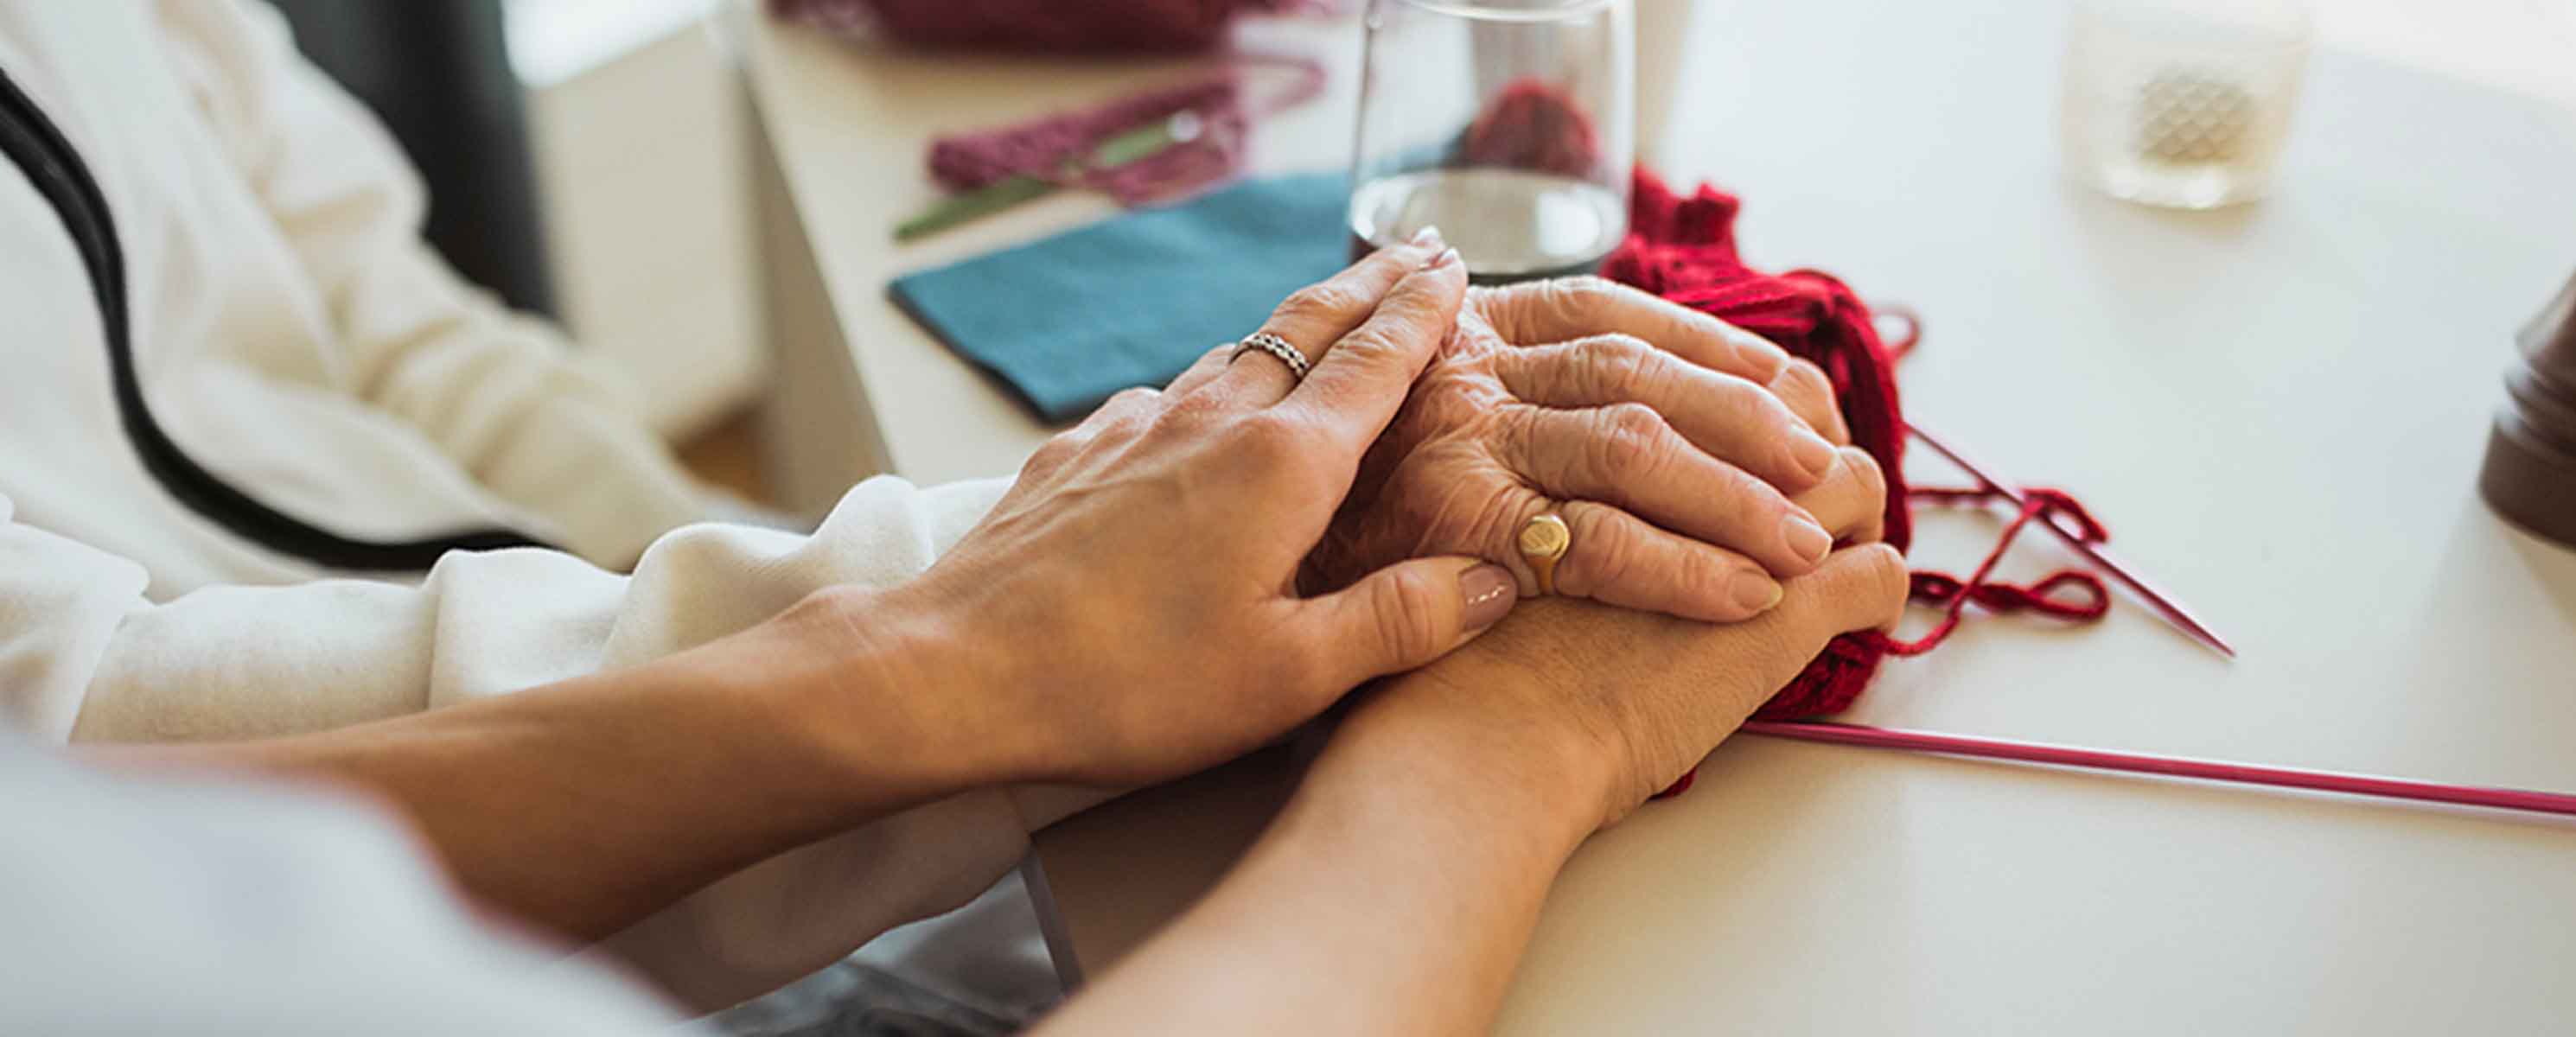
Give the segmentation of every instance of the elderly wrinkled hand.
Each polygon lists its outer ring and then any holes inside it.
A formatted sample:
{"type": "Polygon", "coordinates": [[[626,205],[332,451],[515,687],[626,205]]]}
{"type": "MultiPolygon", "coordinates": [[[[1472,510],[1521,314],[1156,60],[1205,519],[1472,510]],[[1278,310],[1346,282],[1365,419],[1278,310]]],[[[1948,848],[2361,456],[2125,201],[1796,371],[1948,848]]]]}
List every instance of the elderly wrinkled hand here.
{"type": "Polygon", "coordinates": [[[1543,589],[1516,545],[1531,518],[1552,511],[1565,521],[1572,541],[1552,573],[1555,593],[1694,619],[1731,622],[1758,615],[1781,601],[1783,580],[1816,570],[1836,542],[1877,537],[1880,512],[1850,504],[1883,493],[1877,465],[1850,441],[1824,373],[1777,346],[1705,314],[1596,278],[1573,278],[1471,292],[1457,325],[1363,465],[1359,480],[1304,574],[1310,589],[1337,588],[1378,565],[1421,554],[1471,554],[1511,567],[1525,596],[1543,589]]]}

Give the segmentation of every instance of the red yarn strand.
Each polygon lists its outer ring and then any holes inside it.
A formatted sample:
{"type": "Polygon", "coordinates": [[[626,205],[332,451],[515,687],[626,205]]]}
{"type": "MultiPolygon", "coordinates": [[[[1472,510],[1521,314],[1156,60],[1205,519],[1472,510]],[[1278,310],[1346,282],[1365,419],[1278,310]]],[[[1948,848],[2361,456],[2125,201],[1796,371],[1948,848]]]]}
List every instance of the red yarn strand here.
{"type": "MultiPolygon", "coordinates": [[[[1906,642],[1872,630],[1861,635],[1889,654],[1911,656],[1930,651],[1956,630],[1971,600],[1993,612],[2032,610],[2077,623],[2097,620],[2108,611],[2110,596],[2101,578],[2090,572],[2063,568],[2029,587],[1987,580],[2021,531],[2033,521],[2061,515],[2073,520],[2087,542],[2097,543],[2107,539],[2107,532],[2073,497],[2052,488],[2025,488],[2025,505],[1999,536],[1997,543],[1965,581],[1936,571],[1916,571],[1912,576],[1912,597],[1930,604],[1947,605],[1942,619],[1922,636],[1906,642]],[[2052,595],[2061,587],[2081,588],[2084,600],[2074,603],[2052,595]]],[[[1997,493],[1983,489],[1922,488],[1908,492],[1911,498],[1953,501],[1998,499],[1997,493]]]]}

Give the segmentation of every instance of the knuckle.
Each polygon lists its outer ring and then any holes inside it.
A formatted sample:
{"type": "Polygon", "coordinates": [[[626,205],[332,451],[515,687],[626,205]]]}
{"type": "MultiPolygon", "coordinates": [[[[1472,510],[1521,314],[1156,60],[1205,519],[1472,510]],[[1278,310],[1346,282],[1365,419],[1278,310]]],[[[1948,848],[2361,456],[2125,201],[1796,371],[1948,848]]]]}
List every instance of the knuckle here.
{"type": "Polygon", "coordinates": [[[1330,351],[1343,354],[1342,363],[1385,363],[1405,351],[1396,329],[1384,326],[1382,322],[1370,322],[1352,331],[1333,344],[1330,351]]]}
{"type": "Polygon", "coordinates": [[[1221,434],[1230,418],[1206,406],[1178,406],[1154,412],[1134,415],[1126,422],[1127,434],[1132,440],[1149,442],[1159,448],[1174,449],[1184,453],[1202,448],[1214,434],[1221,434]]]}
{"type": "Polygon", "coordinates": [[[1302,431],[1292,419],[1270,412],[1266,412],[1235,418],[1228,430],[1227,439],[1239,462],[1267,471],[1288,467],[1300,454],[1302,431]]]}
{"type": "Polygon", "coordinates": [[[1579,275],[1546,281],[1539,297],[1541,302],[1559,322],[1576,320],[1597,312],[1602,305],[1617,293],[1617,285],[1595,275],[1579,275]]]}
{"type": "Polygon", "coordinates": [[[1611,333],[1580,340],[1574,347],[1577,362],[1599,392],[1611,398],[1632,398],[1642,384],[1650,378],[1659,354],[1643,340],[1630,335],[1611,333]]]}
{"type": "Polygon", "coordinates": [[[1656,372],[1666,372],[1679,370],[1677,356],[1647,338],[1627,333],[1610,333],[1606,337],[1623,344],[1626,349],[1645,370],[1656,372]]]}
{"type": "MultiPolygon", "coordinates": [[[[1738,567],[1760,568],[1724,549],[1691,542],[1671,534],[1659,534],[1665,537],[1664,541],[1648,543],[1642,535],[1633,560],[1634,575],[1641,581],[1649,579],[1672,598],[1671,606],[1689,604],[1685,599],[1720,596],[1738,567]]],[[[1730,604],[1725,609],[1731,614],[1734,607],[1730,604]]]]}
{"type": "Polygon", "coordinates": [[[1803,393],[1815,395],[1829,402],[1832,398],[1831,382],[1819,365],[1807,359],[1791,357],[1787,361],[1773,384],[1803,393]]]}
{"type": "Polygon", "coordinates": [[[1281,316],[1303,320],[1332,320],[1365,308],[1370,301],[1361,298],[1356,290],[1336,282],[1327,281],[1308,286],[1291,293],[1278,309],[1281,316]]]}
{"type": "Polygon", "coordinates": [[[1828,519],[1814,514],[1761,478],[1734,466],[1720,465],[1712,472],[1713,482],[1708,496],[1726,511],[1720,546],[1743,551],[1759,567],[1767,569],[1784,563],[1781,555],[1763,545],[1775,542],[1773,531],[1794,514],[1804,513],[1831,528],[1828,519]]]}
{"type": "Polygon", "coordinates": [[[1162,406],[1149,399],[1139,399],[1125,408],[1119,418],[1120,422],[1132,426],[1141,433],[1168,435],[1190,433],[1200,428],[1207,416],[1207,408],[1203,406],[1162,406]]]}
{"type": "Polygon", "coordinates": [[[1705,396],[1706,413],[1740,429],[1781,430],[1803,428],[1804,424],[1786,403],[1771,391],[1746,379],[1718,375],[1712,380],[1718,388],[1705,396]]]}
{"type": "Polygon", "coordinates": [[[1497,322],[1492,301],[1479,301],[1469,297],[1467,306],[1458,306],[1458,335],[1453,335],[1454,339],[1479,345],[1495,345],[1502,340],[1502,329],[1497,322]]]}
{"type": "Polygon", "coordinates": [[[1090,437],[1082,429],[1078,428],[1052,436],[1030,455],[1021,470],[1023,478],[1039,477],[1056,471],[1068,463],[1090,437]]]}
{"type": "Polygon", "coordinates": [[[1382,312],[1390,310],[1417,319],[1427,320],[1444,313],[1453,303],[1463,306],[1463,289],[1456,282],[1434,276],[1416,276],[1408,274],[1397,279],[1375,303],[1374,309],[1382,312]]]}
{"type": "Polygon", "coordinates": [[[1669,430],[1665,421],[1654,409],[1641,403],[1623,402],[1601,409],[1600,433],[1596,440],[1596,456],[1602,471],[1615,477],[1646,477],[1656,468],[1664,452],[1664,439],[1669,430]]]}
{"type": "Polygon", "coordinates": [[[1652,445],[1667,429],[1667,423],[1656,410],[1645,404],[1631,401],[1617,403],[1605,408],[1606,418],[1611,434],[1618,437],[1636,441],[1641,445],[1652,445]]]}
{"type": "Polygon", "coordinates": [[[1714,317],[1709,317],[1710,321],[1716,325],[1719,334],[1751,375],[1765,381],[1777,377],[1793,359],[1784,348],[1761,336],[1714,317]]]}
{"type": "Polygon", "coordinates": [[[1885,474],[1875,458],[1866,451],[1855,447],[1843,447],[1838,450],[1845,467],[1853,473],[1865,499],[1874,511],[1883,506],[1887,492],[1885,474]]]}
{"type": "Polygon", "coordinates": [[[1345,336],[1331,347],[1328,354],[1331,363],[1361,384],[1391,389],[1412,384],[1430,353],[1429,346],[1413,347],[1385,329],[1364,327],[1345,336]]]}
{"type": "Polygon", "coordinates": [[[1050,447],[1077,448],[1101,438],[1123,424],[1127,415],[1127,409],[1104,403],[1072,427],[1049,439],[1050,447]]]}
{"type": "Polygon", "coordinates": [[[1167,391],[1173,387],[1191,384],[1196,380],[1208,378],[1222,371],[1232,359],[1238,344],[1229,342],[1218,344],[1202,354],[1167,387],[1167,391]]]}
{"type": "Polygon", "coordinates": [[[1883,544],[1869,544],[1848,549],[1858,552],[1863,571],[1864,590],[1876,607],[1872,617],[1883,623],[1891,623],[1901,616],[1910,592],[1910,578],[1902,555],[1893,548],[1883,544]]]}
{"type": "Polygon", "coordinates": [[[1498,344],[1505,337],[1504,330],[1509,324],[1508,298],[1475,294],[1486,289],[1472,290],[1467,302],[1461,306],[1456,320],[1457,338],[1480,345],[1498,344]]]}
{"type": "Polygon", "coordinates": [[[1638,576],[1642,551],[1633,538],[1621,535],[1619,530],[1602,520],[1599,513],[1588,508],[1567,516],[1574,531],[1573,542],[1581,546],[1562,561],[1557,577],[1558,589],[1570,596],[1599,599],[1608,589],[1629,586],[1638,576]]]}
{"type": "MultiPolygon", "coordinates": [[[[1548,507],[1547,503],[1528,494],[1479,482],[1457,484],[1424,494],[1413,510],[1414,528],[1426,531],[1419,543],[1422,551],[1454,550],[1475,554],[1508,567],[1527,564],[1518,551],[1518,534],[1527,521],[1548,507]],[[1455,528],[1455,539],[1449,539],[1442,531],[1455,528]]],[[[1568,521],[1573,523],[1572,512],[1567,512],[1568,521]]]]}
{"type": "Polygon", "coordinates": [[[1548,413],[1533,407],[1515,406],[1502,409],[1482,423],[1498,456],[1513,459],[1517,475],[1542,483],[1556,483],[1561,481],[1572,459],[1553,455],[1547,448],[1550,440],[1548,413]]]}
{"type": "Polygon", "coordinates": [[[1131,443],[1153,436],[1169,434],[1171,424],[1177,416],[1167,412],[1151,412],[1135,409],[1126,409],[1116,413],[1106,414],[1090,438],[1095,443],[1114,445],[1131,443]]]}
{"type": "Polygon", "coordinates": [[[1909,579],[1903,555],[1893,547],[1883,544],[1870,544],[1852,549],[1861,552],[1863,561],[1868,565],[1870,574],[1878,589],[1888,594],[1903,594],[1909,579]]]}
{"type": "Polygon", "coordinates": [[[1111,396],[1103,404],[1101,409],[1107,411],[1114,408],[1121,411],[1139,408],[1150,404],[1162,395],[1160,391],[1153,388],[1138,386],[1121,390],[1111,396]]]}
{"type": "Polygon", "coordinates": [[[1409,661],[1429,659],[1441,648],[1440,623],[1432,605],[1436,591],[1425,573],[1418,568],[1397,569],[1376,584],[1371,605],[1374,609],[1382,644],[1398,659],[1409,661]]]}
{"type": "Polygon", "coordinates": [[[1598,298],[1614,294],[1621,290],[1621,286],[1596,274],[1582,274],[1555,279],[1552,283],[1561,292],[1570,297],[1598,298]]]}

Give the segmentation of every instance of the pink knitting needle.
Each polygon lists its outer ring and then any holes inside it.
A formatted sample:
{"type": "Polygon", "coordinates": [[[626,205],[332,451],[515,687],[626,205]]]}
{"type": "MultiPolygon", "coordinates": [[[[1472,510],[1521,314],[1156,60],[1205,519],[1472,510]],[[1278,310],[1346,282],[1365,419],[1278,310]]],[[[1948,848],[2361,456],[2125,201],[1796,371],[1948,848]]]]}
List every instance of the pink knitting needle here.
{"type": "MultiPolygon", "coordinates": [[[[2094,545],[2086,543],[2080,536],[2058,524],[2052,516],[2042,515],[2039,523],[2080,555],[2112,577],[2133,589],[2173,625],[2229,658],[2236,654],[2230,645],[2172,597],[2157,589],[2094,545]]],[[[1978,480],[1986,488],[2002,496],[2017,507],[2027,506],[2025,495],[2021,491],[1997,478],[1918,426],[1908,423],[1907,428],[1915,437],[1978,480]]]]}
{"type": "Polygon", "coordinates": [[[2224,782],[2290,787],[2364,796],[2446,803],[2576,817],[2576,796],[2531,790],[2450,785],[2373,776],[2133,754],[2072,747],[1836,723],[1748,721],[1741,728],[1745,733],[1826,743],[1998,759],[2105,770],[2144,773],[2224,782]]]}

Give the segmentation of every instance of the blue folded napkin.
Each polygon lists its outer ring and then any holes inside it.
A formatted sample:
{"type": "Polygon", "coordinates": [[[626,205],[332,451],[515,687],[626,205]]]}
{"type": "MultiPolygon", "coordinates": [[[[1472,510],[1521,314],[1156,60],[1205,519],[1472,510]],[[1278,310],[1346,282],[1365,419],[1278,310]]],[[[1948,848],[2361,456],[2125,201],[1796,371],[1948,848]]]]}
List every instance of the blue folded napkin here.
{"type": "Polygon", "coordinates": [[[1175,206],[1132,213],[1034,243],[899,278],[889,288],[895,302],[952,349],[998,376],[1050,423],[1078,419],[1121,388],[1166,383],[1213,346],[1254,332],[1284,296],[1347,265],[1346,181],[1340,174],[1310,174],[1247,181],[1175,206]]]}

